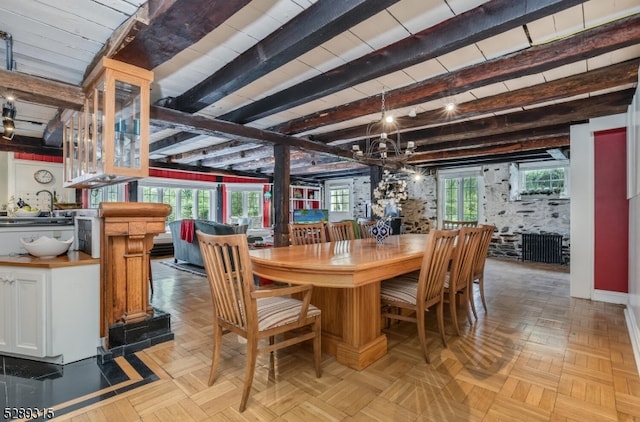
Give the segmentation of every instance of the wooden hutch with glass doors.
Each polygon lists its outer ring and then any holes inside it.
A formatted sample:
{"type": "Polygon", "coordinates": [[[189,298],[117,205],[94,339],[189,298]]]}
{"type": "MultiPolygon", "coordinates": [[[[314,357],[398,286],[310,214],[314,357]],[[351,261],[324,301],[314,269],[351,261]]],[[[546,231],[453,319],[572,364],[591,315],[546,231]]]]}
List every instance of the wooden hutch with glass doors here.
{"type": "Polygon", "coordinates": [[[150,101],[150,83],[153,79],[153,72],[104,57],[87,79],[84,87],[85,103],[83,110],[71,112],[63,118],[65,122],[63,133],[64,186],[70,188],[91,188],[123,182],[148,176],[149,117],[150,101]]]}

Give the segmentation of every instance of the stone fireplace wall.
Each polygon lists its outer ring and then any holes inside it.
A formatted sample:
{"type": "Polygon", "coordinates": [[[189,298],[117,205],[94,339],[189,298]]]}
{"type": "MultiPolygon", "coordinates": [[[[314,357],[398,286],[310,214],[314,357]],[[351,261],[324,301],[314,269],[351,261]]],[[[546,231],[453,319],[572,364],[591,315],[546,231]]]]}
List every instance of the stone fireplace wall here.
{"type": "MultiPolygon", "coordinates": [[[[570,241],[570,200],[542,196],[521,200],[511,200],[509,163],[483,165],[484,189],[479,189],[483,196],[480,200],[481,216],[481,223],[492,224],[496,227],[489,252],[491,256],[518,259],[522,257],[522,233],[556,234],[563,235],[563,258],[565,263],[569,263],[570,241]]],[[[402,215],[402,232],[407,233],[425,233],[437,226],[437,180],[435,175],[428,175],[417,181],[408,178],[408,187],[409,199],[403,204],[402,215]]],[[[369,177],[354,178],[354,218],[367,218],[370,202],[370,186],[369,177]]]]}

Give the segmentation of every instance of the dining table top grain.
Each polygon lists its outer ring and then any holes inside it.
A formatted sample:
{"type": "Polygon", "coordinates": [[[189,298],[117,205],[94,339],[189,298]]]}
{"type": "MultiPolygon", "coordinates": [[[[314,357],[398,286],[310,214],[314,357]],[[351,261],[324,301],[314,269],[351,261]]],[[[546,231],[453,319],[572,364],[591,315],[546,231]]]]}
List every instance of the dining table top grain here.
{"type": "Polygon", "coordinates": [[[381,281],[405,273],[420,269],[427,240],[429,234],[403,234],[389,237],[380,245],[372,238],[263,249],[250,251],[254,274],[273,280],[297,284],[311,284],[324,287],[343,288],[353,288],[381,281]]]}

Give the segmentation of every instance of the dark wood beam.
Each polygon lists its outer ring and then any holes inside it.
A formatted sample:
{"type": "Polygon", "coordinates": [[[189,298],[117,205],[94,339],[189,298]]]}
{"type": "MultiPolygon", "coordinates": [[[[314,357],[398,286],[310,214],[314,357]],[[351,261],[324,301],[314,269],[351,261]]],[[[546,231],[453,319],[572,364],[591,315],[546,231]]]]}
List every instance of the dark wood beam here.
{"type": "Polygon", "coordinates": [[[117,60],[150,70],[165,62],[200,40],[245,6],[251,0],[171,0],[155,1],[151,0],[146,25],[139,21],[135,25],[131,25],[128,34],[124,36],[111,57],[117,60]]]}
{"type": "Polygon", "coordinates": [[[233,141],[226,143],[170,156],[166,157],[167,161],[185,162],[183,163],[198,162],[202,165],[211,165],[216,168],[219,163],[225,163],[224,167],[239,160],[242,161],[259,156],[255,151],[269,150],[269,154],[273,154],[271,144],[264,145],[247,143],[242,141],[233,141]]]}
{"type": "Polygon", "coordinates": [[[150,118],[154,126],[213,136],[233,137],[250,142],[267,142],[275,144],[280,144],[347,157],[351,157],[351,152],[324,144],[306,139],[258,129],[229,122],[186,113],[157,106],[151,106],[150,113],[150,118]]]}
{"type": "MultiPolygon", "coordinates": [[[[478,87],[519,77],[539,73],[557,67],[593,57],[625,47],[640,43],[640,13],[627,18],[612,22],[577,34],[570,37],[534,47],[515,53],[412,84],[402,88],[387,92],[385,96],[387,110],[414,105],[438,99],[445,95],[450,96],[465,92],[478,87]]],[[[380,108],[380,96],[379,95],[313,113],[270,128],[275,131],[292,134],[378,112],[380,108]]]]}
{"type": "MultiPolygon", "coordinates": [[[[399,130],[404,131],[413,127],[422,127],[440,124],[446,124],[465,120],[479,116],[532,105],[545,103],[583,94],[611,89],[620,86],[626,86],[637,82],[640,59],[635,59],[583,73],[528,87],[495,95],[464,103],[457,104],[454,112],[449,113],[441,109],[424,112],[412,117],[401,117],[397,118],[399,130]]],[[[354,139],[366,137],[367,124],[311,136],[312,139],[326,143],[342,139],[354,139]]]]}
{"type": "Polygon", "coordinates": [[[519,112],[512,113],[447,125],[412,131],[402,135],[405,140],[413,140],[418,146],[418,153],[421,145],[425,145],[449,141],[458,141],[462,139],[474,139],[484,136],[502,134],[516,131],[531,130],[545,126],[552,126],[587,120],[593,118],[627,112],[626,111],[636,89],[632,88],[624,90],[583,99],[566,102],[519,112]]]}
{"type": "Polygon", "coordinates": [[[149,145],[149,153],[161,153],[163,150],[173,148],[177,145],[187,142],[195,137],[199,136],[196,134],[185,132],[180,132],[175,134],[154,142],[149,145]]]}
{"type": "Polygon", "coordinates": [[[413,157],[411,161],[418,160],[422,154],[428,154],[441,151],[446,152],[459,151],[461,150],[466,151],[479,146],[498,146],[518,142],[542,139],[553,139],[563,137],[568,138],[570,134],[570,123],[551,126],[542,126],[519,131],[511,131],[499,134],[466,139],[457,139],[452,141],[438,142],[432,142],[421,145],[419,149],[413,157]]]}
{"type": "Polygon", "coordinates": [[[265,174],[254,172],[231,171],[223,168],[217,168],[198,166],[175,163],[169,163],[158,160],[150,160],[149,165],[151,167],[163,169],[168,169],[185,171],[220,175],[239,176],[253,178],[259,178],[272,180],[271,176],[265,174]]]}
{"type": "Polygon", "coordinates": [[[566,147],[570,145],[570,140],[568,135],[547,138],[523,140],[516,140],[509,143],[505,143],[498,145],[488,145],[479,144],[475,147],[461,150],[447,151],[435,151],[416,154],[411,160],[411,165],[422,165],[445,160],[464,158],[475,158],[492,155],[535,150],[542,150],[566,147]]]}
{"type": "Polygon", "coordinates": [[[84,104],[85,96],[81,87],[34,76],[28,75],[14,71],[0,70],[0,94],[4,97],[12,96],[22,101],[63,109],[80,110],[84,104]]]}
{"type": "Polygon", "coordinates": [[[53,156],[62,156],[63,154],[62,148],[46,146],[42,144],[42,139],[17,135],[16,134],[12,140],[7,140],[1,137],[0,138],[0,151],[19,152],[53,156]]]}
{"type": "Polygon", "coordinates": [[[444,168],[453,168],[457,167],[486,165],[509,162],[538,161],[547,161],[551,159],[550,155],[544,150],[539,150],[516,151],[511,153],[483,155],[479,156],[467,156],[457,159],[453,159],[437,161],[432,161],[418,167],[424,172],[444,168]]]}
{"type": "Polygon", "coordinates": [[[290,220],[290,204],[289,197],[290,175],[290,147],[287,145],[278,144],[273,146],[273,154],[276,158],[273,182],[274,224],[274,247],[281,247],[289,246],[289,237],[288,224],[290,220]]]}
{"type": "Polygon", "coordinates": [[[192,113],[202,109],[318,46],[395,3],[399,0],[324,0],[315,3],[287,22],[276,31],[244,52],[238,57],[204,80],[176,98],[173,108],[192,113]]]}
{"type": "Polygon", "coordinates": [[[548,0],[530,1],[492,0],[462,14],[348,63],[259,100],[220,116],[221,119],[241,123],[247,123],[322,97],[347,88],[428,60],[527,23],[581,3],[585,0],[548,0]]]}

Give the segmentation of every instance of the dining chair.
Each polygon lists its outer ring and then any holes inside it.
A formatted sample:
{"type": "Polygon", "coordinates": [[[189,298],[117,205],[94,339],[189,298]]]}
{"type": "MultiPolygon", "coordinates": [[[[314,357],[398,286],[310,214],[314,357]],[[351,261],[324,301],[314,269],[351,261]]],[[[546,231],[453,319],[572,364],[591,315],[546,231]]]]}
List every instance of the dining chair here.
{"type": "Polygon", "coordinates": [[[463,227],[477,227],[478,225],[478,221],[467,221],[447,220],[443,220],[443,224],[442,228],[445,229],[450,229],[454,230],[459,229],[463,227]]]}
{"type": "Polygon", "coordinates": [[[327,224],[328,240],[331,242],[347,240],[355,240],[355,233],[352,221],[345,221],[343,222],[333,222],[327,224]]]}
{"type": "Polygon", "coordinates": [[[495,226],[491,225],[481,225],[479,226],[482,230],[482,234],[475,260],[474,270],[471,279],[472,283],[471,286],[472,290],[469,298],[473,301],[473,285],[477,282],[481,299],[486,314],[487,308],[484,290],[484,270],[489,247],[491,242],[495,226]]]}
{"type": "Polygon", "coordinates": [[[245,410],[253,379],[258,355],[271,353],[282,348],[312,340],[316,376],[321,377],[321,310],[310,304],[313,285],[304,285],[256,289],[254,281],[246,234],[213,235],[196,231],[202,253],[212,298],[214,322],[213,326],[214,338],[212,360],[208,384],[213,384],[219,363],[223,334],[231,332],[246,339],[247,352],[244,385],[239,411],[245,410]],[[301,299],[289,297],[294,294],[301,299]]]}
{"type": "Polygon", "coordinates": [[[445,300],[449,302],[450,313],[456,334],[461,336],[457,317],[456,300],[458,295],[462,297],[460,303],[466,305],[467,317],[472,324],[471,316],[467,308],[470,306],[475,317],[477,320],[477,315],[474,302],[468,298],[471,287],[471,279],[474,268],[476,254],[478,250],[483,229],[475,227],[463,227],[458,232],[458,236],[452,258],[450,267],[445,280],[444,292],[445,300]]]}
{"type": "Polygon", "coordinates": [[[290,223],[289,228],[290,240],[292,245],[299,245],[319,243],[323,243],[327,241],[325,223],[309,223],[305,224],[301,223],[290,223]]]}
{"type": "Polygon", "coordinates": [[[438,325],[443,345],[446,347],[446,343],[444,331],[443,304],[444,282],[458,232],[453,230],[432,230],[429,234],[426,244],[421,267],[415,279],[415,272],[406,276],[399,276],[382,282],[380,293],[382,309],[381,315],[388,320],[400,320],[416,323],[419,338],[425,360],[429,364],[426,335],[425,313],[436,304],[438,325]]]}
{"type": "Polygon", "coordinates": [[[359,223],[360,238],[372,238],[373,236],[371,233],[371,227],[375,226],[376,225],[376,221],[364,221],[359,223]]]}

